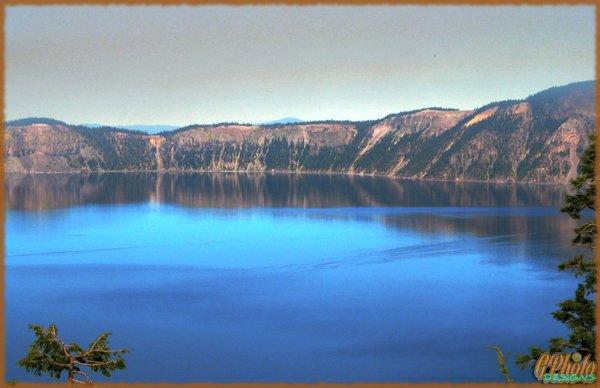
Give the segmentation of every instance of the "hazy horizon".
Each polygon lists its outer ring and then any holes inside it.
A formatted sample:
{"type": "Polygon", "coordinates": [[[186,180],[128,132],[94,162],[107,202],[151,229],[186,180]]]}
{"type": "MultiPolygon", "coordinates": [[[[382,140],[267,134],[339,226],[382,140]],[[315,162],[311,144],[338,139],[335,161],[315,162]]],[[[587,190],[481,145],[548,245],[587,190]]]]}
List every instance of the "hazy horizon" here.
{"type": "Polygon", "coordinates": [[[491,7],[453,6],[242,6],[179,6],[175,7],[71,6],[36,7],[16,6],[6,8],[6,121],[29,117],[49,117],[71,123],[99,123],[107,125],[167,125],[182,126],[194,123],[234,122],[259,123],[293,116],[305,120],[366,120],[380,118],[391,113],[429,107],[473,109],[493,101],[522,98],[550,87],[595,79],[595,23],[593,6],[513,6],[491,7]]]}
{"type": "MultiPolygon", "coordinates": [[[[384,116],[356,120],[346,119],[330,119],[326,118],[311,120],[305,120],[301,118],[293,117],[284,117],[264,122],[252,122],[231,120],[208,122],[190,122],[178,125],[174,125],[163,123],[148,123],[144,124],[134,123],[121,124],[117,123],[108,124],[104,123],[80,122],[71,122],[67,120],[63,120],[59,117],[28,116],[11,119],[7,119],[6,122],[16,121],[35,118],[42,119],[48,119],[65,122],[69,124],[86,126],[92,128],[106,126],[127,129],[145,131],[151,133],[155,133],[174,130],[187,126],[196,124],[203,125],[210,125],[226,123],[233,123],[245,125],[268,125],[277,124],[306,123],[324,121],[349,121],[353,122],[368,121],[375,121],[384,118],[384,116]]],[[[426,106],[415,109],[415,111],[431,109],[464,110],[475,110],[489,104],[485,104],[477,107],[463,109],[448,107],[426,106]]],[[[575,81],[571,83],[562,85],[554,85],[539,91],[531,93],[530,95],[542,92],[553,87],[558,87],[585,82],[596,82],[596,79],[581,81],[575,81]]],[[[399,111],[397,112],[391,112],[386,115],[406,112],[410,111],[399,111]]],[[[526,99],[529,95],[521,98],[515,98],[516,101],[526,99]]],[[[508,100],[504,100],[490,101],[490,103],[494,103],[508,100]]]]}

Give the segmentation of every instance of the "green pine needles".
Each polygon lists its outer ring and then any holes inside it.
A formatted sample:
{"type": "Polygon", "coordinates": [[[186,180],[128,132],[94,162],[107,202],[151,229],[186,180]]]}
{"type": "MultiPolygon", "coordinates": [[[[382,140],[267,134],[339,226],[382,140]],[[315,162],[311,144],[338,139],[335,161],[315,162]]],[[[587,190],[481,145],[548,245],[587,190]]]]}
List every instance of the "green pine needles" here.
{"type": "Polygon", "coordinates": [[[504,378],[506,382],[510,384],[514,382],[514,381],[511,377],[508,369],[506,363],[506,359],[502,351],[499,346],[493,345],[487,347],[494,349],[496,353],[497,356],[498,366],[500,372],[504,378]]]}
{"type": "Polygon", "coordinates": [[[93,383],[92,379],[83,369],[90,370],[108,377],[116,370],[125,369],[125,361],[122,356],[129,351],[125,349],[113,350],[109,349],[109,333],[103,333],[92,342],[86,350],[74,343],[65,343],[58,335],[58,331],[55,325],[51,324],[48,328],[36,325],[28,325],[34,331],[36,339],[30,346],[26,356],[17,363],[29,372],[39,376],[46,374],[55,379],[60,379],[64,371],[67,375],[67,383],[93,383]]]}

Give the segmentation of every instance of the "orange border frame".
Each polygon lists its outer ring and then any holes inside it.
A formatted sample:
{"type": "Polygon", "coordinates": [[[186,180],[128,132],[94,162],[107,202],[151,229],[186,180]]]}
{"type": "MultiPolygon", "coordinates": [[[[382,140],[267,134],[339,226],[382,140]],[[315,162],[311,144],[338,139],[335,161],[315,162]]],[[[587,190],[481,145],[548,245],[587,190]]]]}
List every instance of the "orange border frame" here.
{"type": "MultiPolygon", "coordinates": [[[[596,25],[596,79],[600,68],[597,56],[600,46],[598,36],[598,20],[600,20],[600,6],[593,0],[470,0],[329,0],[189,0],[0,0],[4,3],[0,8],[0,18],[2,25],[0,36],[0,65],[3,75],[0,79],[0,88],[3,92],[0,96],[0,103],[3,108],[0,112],[0,121],[2,128],[0,146],[0,154],[4,156],[4,97],[4,70],[5,50],[4,27],[6,6],[33,5],[179,5],[206,5],[210,4],[231,5],[317,5],[321,4],[338,5],[481,5],[491,6],[512,5],[594,5],[596,25]]],[[[145,388],[149,386],[175,386],[183,388],[192,387],[243,387],[252,388],[267,385],[271,387],[289,387],[342,386],[351,385],[355,387],[410,387],[416,385],[420,387],[460,386],[465,385],[472,387],[503,387],[507,384],[495,383],[340,383],[181,383],[95,383],[94,386],[145,388]]],[[[4,248],[5,205],[4,200],[4,157],[0,161],[0,253],[2,260],[0,267],[0,309],[3,317],[0,321],[0,385],[6,384],[5,343],[5,298],[4,287],[5,281],[4,248]]],[[[23,383],[17,382],[16,386],[37,388],[46,387],[55,387],[65,383],[23,383]]],[[[598,112],[600,90],[599,83],[596,81],[596,112],[598,112]]],[[[596,158],[596,182],[600,181],[600,160],[596,158]]],[[[600,239],[597,239],[593,258],[597,263],[600,239]]],[[[531,383],[515,383],[514,386],[529,386],[542,384],[533,382],[531,383]]],[[[600,195],[596,195],[595,207],[600,210],[600,195]]],[[[596,322],[600,322],[600,310],[596,309],[596,322]]],[[[600,155],[600,140],[596,144],[596,153],[600,155]]],[[[596,211],[596,224],[600,226],[600,217],[596,211]]],[[[600,343],[599,336],[596,334],[596,350],[600,343]]],[[[598,120],[596,116],[596,133],[598,133],[598,120]]],[[[573,386],[552,384],[551,386],[573,386]]],[[[598,361],[598,357],[593,358],[598,361]]]]}

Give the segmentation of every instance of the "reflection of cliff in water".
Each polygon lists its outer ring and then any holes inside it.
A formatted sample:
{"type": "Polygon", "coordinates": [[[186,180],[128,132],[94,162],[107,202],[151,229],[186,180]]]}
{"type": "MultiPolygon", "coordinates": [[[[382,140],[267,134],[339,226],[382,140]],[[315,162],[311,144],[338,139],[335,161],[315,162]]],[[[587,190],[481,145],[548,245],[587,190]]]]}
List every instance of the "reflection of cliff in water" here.
{"type": "Polygon", "coordinates": [[[379,177],[315,174],[214,173],[177,174],[159,173],[102,173],[96,174],[55,174],[7,175],[5,183],[5,196],[8,210],[42,210],[89,204],[141,203],[151,201],[194,207],[217,207],[224,208],[247,207],[330,207],[391,206],[406,207],[433,206],[470,206],[477,207],[500,206],[544,206],[561,207],[564,197],[566,186],[480,183],[462,183],[400,180],[379,177]]]}
{"type": "MultiPolygon", "coordinates": [[[[575,222],[557,210],[563,203],[566,187],[545,185],[514,185],[481,183],[422,182],[373,177],[303,174],[220,173],[211,174],[104,173],[87,175],[63,174],[10,175],[6,179],[5,192],[8,209],[34,211],[92,204],[129,204],[155,202],[190,207],[234,208],[238,207],[305,208],[330,208],[307,210],[303,214],[309,217],[350,219],[381,223],[392,229],[413,231],[427,234],[452,236],[451,241],[441,244],[433,241],[431,246],[425,245],[418,248],[428,256],[453,252],[459,255],[467,255],[482,249],[477,243],[464,244],[462,235],[476,236],[479,242],[487,244],[487,260],[503,265],[537,257],[543,267],[556,267],[556,258],[570,257],[575,251],[570,242],[575,222]],[[338,207],[358,207],[348,212],[338,207]]],[[[418,252],[411,249],[407,252],[384,252],[386,260],[392,257],[418,256],[418,252]]],[[[287,210],[273,211],[275,217],[288,214],[287,210]]],[[[378,260],[363,256],[360,260],[378,260]]]]}
{"type": "Polygon", "coordinates": [[[563,259],[577,253],[583,253],[580,249],[576,249],[571,243],[574,228],[577,224],[566,215],[558,212],[546,211],[542,209],[537,213],[534,209],[529,212],[506,215],[502,211],[491,214],[483,214],[471,215],[458,212],[452,213],[430,214],[426,217],[418,215],[388,216],[382,218],[381,222],[391,228],[417,231],[421,233],[454,235],[457,243],[449,244],[448,249],[463,249],[465,254],[481,251],[486,251],[488,261],[498,264],[507,264],[521,261],[530,262],[532,257],[538,259],[542,265],[555,268],[557,263],[553,259],[559,258],[563,259]],[[462,243],[460,235],[465,233],[477,237],[479,241],[486,244],[486,249],[472,245],[466,246],[462,243]]]}

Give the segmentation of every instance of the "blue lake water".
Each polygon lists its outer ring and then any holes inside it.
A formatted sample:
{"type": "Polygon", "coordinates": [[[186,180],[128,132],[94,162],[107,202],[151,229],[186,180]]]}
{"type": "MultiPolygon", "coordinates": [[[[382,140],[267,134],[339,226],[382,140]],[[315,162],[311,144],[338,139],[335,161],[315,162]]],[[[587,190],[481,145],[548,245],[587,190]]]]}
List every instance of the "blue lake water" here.
{"type": "Polygon", "coordinates": [[[502,381],[491,345],[498,345],[508,354],[510,372],[518,381],[534,381],[530,370],[521,371],[512,364],[515,355],[567,331],[550,316],[557,303],[572,295],[577,281],[570,274],[557,272],[556,265],[575,252],[570,243],[574,223],[559,211],[566,187],[418,182],[366,177],[265,174],[112,174],[72,175],[8,175],[6,183],[6,278],[7,378],[22,381],[45,381],[22,370],[16,364],[33,338],[26,325],[56,323],[64,339],[88,344],[99,332],[112,331],[111,345],[130,349],[125,370],[116,372],[110,381],[254,381],[333,382],[362,381],[502,381]]]}

